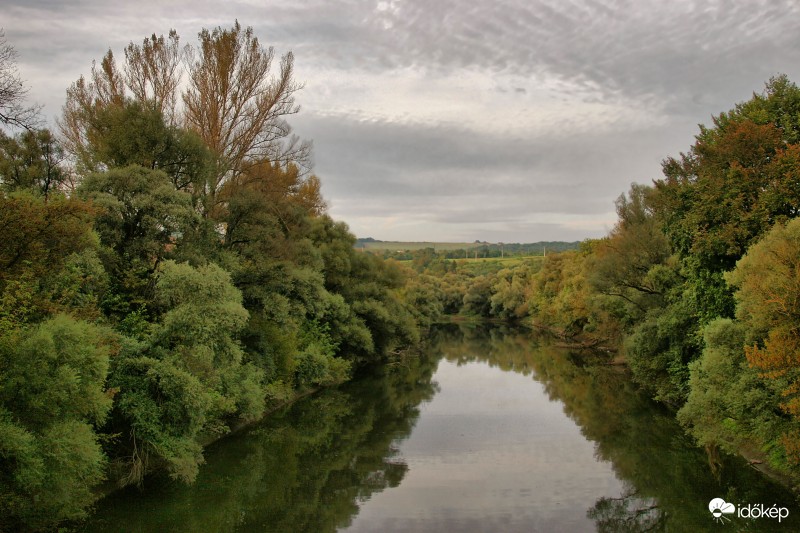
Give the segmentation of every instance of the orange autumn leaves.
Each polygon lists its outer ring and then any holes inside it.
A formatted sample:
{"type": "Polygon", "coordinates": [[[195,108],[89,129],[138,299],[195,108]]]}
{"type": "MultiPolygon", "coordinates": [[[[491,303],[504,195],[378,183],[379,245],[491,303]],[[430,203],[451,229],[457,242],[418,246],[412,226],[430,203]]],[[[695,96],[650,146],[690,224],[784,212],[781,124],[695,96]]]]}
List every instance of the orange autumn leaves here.
{"type": "MultiPolygon", "coordinates": [[[[795,219],[784,225],[778,224],[739,261],[735,270],[727,276],[728,282],[737,287],[737,317],[751,328],[753,340],[745,348],[745,354],[750,365],[761,371],[761,377],[774,382],[780,389],[783,400],[779,406],[792,417],[793,423],[800,423],[800,219],[795,219]],[[762,344],[756,341],[762,337],[762,344]]],[[[790,459],[800,463],[800,431],[787,431],[782,440],[790,459]]]]}

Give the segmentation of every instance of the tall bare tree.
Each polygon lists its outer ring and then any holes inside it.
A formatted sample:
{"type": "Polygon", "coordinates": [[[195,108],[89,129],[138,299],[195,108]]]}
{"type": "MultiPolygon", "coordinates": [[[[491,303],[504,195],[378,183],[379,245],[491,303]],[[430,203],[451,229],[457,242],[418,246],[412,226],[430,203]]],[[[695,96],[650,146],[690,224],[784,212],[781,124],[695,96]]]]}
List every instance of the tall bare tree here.
{"type": "Polygon", "coordinates": [[[57,121],[64,148],[74,159],[79,171],[84,172],[97,171],[96,165],[91,160],[88,137],[98,110],[113,106],[122,106],[125,99],[125,81],[118,69],[112,51],[108,50],[99,65],[93,61],[89,81],[83,75],[67,89],[67,96],[62,111],[62,118],[57,121]]]}
{"type": "Polygon", "coordinates": [[[218,194],[224,184],[235,181],[252,166],[266,161],[281,166],[295,164],[304,177],[310,168],[310,145],[293,135],[287,117],[298,112],[294,94],[302,87],[293,79],[293,57],[290,52],[281,57],[277,68],[273,70],[275,55],[273,48],[266,48],[260,44],[251,27],[243,28],[237,21],[231,29],[216,28],[199,32],[199,46],[180,48],[178,34],[173,30],[166,36],[146,38],[141,45],[130,43],[125,50],[125,63],[120,73],[110,49],[99,65],[93,64],[89,81],[82,77],[67,90],[67,99],[59,125],[66,149],[78,164],[80,172],[94,170],[90,156],[88,132],[92,128],[99,109],[113,105],[122,105],[127,97],[154,107],[163,114],[168,124],[183,126],[197,133],[216,158],[216,168],[201,194],[207,210],[212,210],[218,202],[218,194]],[[188,72],[188,86],[181,99],[183,106],[178,108],[178,93],[183,71],[182,64],[188,72]]]}
{"type": "Polygon", "coordinates": [[[167,38],[153,34],[150,38],[144,39],[142,45],[136,45],[132,42],[125,48],[125,82],[133,94],[135,99],[142,102],[149,101],[164,115],[166,121],[171,125],[174,121],[178,89],[181,79],[181,63],[186,50],[180,47],[180,38],[175,30],[171,30],[167,38]]]}
{"type": "Polygon", "coordinates": [[[21,127],[27,129],[32,129],[38,121],[39,107],[35,106],[26,106],[27,91],[21,78],[16,63],[18,53],[6,40],[4,31],[0,28],[0,124],[13,127],[21,127]]]}
{"type": "Polygon", "coordinates": [[[298,112],[299,108],[295,103],[294,93],[302,87],[293,80],[293,55],[289,52],[281,58],[277,74],[272,76],[274,49],[261,46],[251,27],[243,30],[237,20],[232,29],[215,28],[212,32],[205,29],[199,33],[200,46],[189,67],[189,89],[183,94],[186,124],[199,134],[218,159],[218,169],[214,182],[208,184],[207,194],[213,206],[217,192],[224,183],[239,176],[254,161],[268,160],[282,164],[292,162],[305,169],[309,166],[310,145],[299,141],[292,133],[286,117],[298,112]]]}

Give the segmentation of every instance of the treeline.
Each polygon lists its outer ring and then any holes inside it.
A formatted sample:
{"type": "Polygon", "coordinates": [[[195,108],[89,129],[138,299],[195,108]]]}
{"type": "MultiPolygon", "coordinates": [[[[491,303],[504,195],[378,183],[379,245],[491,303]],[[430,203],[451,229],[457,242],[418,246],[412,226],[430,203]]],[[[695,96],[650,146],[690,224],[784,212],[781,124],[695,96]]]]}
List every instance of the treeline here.
{"type": "Polygon", "coordinates": [[[302,390],[345,381],[356,368],[420,338],[414,314],[404,297],[405,270],[372,255],[357,253],[347,226],[326,216],[318,178],[308,170],[309,146],[294,138],[285,118],[297,111],[291,53],[283,57],[273,77],[273,51],[262,46],[251,30],[236,24],[231,28],[200,31],[198,47],[181,47],[177,33],[129,44],[120,65],[111,52],[69,88],[57,133],[30,125],[18,135],[0,134],[0,515],[0,531],[50,527],[64,520],[80,518],[95,498],[95,489],[105,478],[133,485],[154,468],[166,469],[174,479],[192,482],[203,460],[202,445],[242,421],[254,419],[302,390]]]}
{"type": "Polygon", "coordinates": [[[773,467],[797,474],[800,467],[800,218],[800,89],[783,75],[768,81],[765,91],[715,117],[711,126],[702,126],[689,151],[663,161],[664,177],[649,186],[635,184],[615,202],[619,219],[607,238],[583,242],[579,251],[550,255],[540,264],[528,263],[472,278],[459,294],[449,294],[459,270],[419,278],[420,290],[434,297],[444,311],[454,301],[460,310],[482,315],[525,319],[583,344],[619,348],[638,383],[656,399],[676,410],[678,419],[700,444],[735,451],[759,449],[773,467]]]}

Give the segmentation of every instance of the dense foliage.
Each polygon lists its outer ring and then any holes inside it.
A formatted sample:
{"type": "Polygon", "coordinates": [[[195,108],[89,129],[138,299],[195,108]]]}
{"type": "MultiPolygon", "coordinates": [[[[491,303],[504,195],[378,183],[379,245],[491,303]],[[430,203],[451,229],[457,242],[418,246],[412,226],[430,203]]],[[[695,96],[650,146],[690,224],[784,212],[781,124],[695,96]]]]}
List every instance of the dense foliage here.
{"type": "Polygon", "coordinates": [[[326,214],[318,178],[308,172],[308,145],[295,140],[285,119],[296,111],[291,53],[283,58],[276,76],[271,75],[272,50],[261,46],[249,27],[201,31],[199,48],[189,66],[187,91],[179,93],[182,49],[175,33],[128,46],[122,70],[111,52],[68,90],[59,135],[31,128],[15,135],[0,133],[0,293],[0,530],[49,528],[65,520],[80,518],[96,496],[95,487],[105,480],[137,485],[148,471],[164,470],[174,479],[192,483],[203,460],[203,444],[306,390],[347,380],[356,367],[379,360],[419,339],[418,312],[409,304],[408,269],[354,250],[355,237],[326,214]]]}

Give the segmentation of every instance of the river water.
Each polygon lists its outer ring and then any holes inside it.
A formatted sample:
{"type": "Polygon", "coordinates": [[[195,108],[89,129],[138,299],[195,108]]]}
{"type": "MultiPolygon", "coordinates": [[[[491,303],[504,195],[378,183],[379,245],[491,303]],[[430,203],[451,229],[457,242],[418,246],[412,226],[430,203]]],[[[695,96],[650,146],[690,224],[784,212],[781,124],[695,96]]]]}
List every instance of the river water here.
{"type": "Polygon", "coordinates": [[[438,531],[447,532],[716,531],[800,531],[800,507],[792,494],[738,458],[710,454],[696,447],[675,422],[673,415],[641,395],[622,368],[605,365],[603,359],[554,347],[529,332],[496,327],[453,325],[436,329],[422,355],[410,355],[343,386],[307,397],[251,428],[208,447],[197,483],[188,487],[161,476],[148,477],[143,490],[127,489],[102,500],[84,527],[86,531],[159,531],[373,532],[438,531]],[[715,518],[708,508],[713,497],[732,503],[738,511],[715,518]],[[743,518],[760,507],[788,511],[788,518],[743,518]]]}

